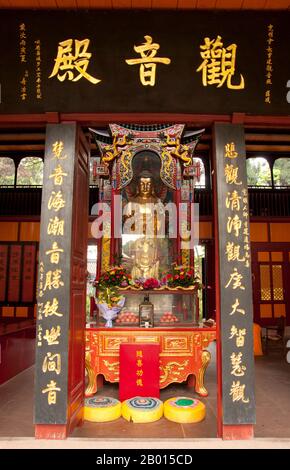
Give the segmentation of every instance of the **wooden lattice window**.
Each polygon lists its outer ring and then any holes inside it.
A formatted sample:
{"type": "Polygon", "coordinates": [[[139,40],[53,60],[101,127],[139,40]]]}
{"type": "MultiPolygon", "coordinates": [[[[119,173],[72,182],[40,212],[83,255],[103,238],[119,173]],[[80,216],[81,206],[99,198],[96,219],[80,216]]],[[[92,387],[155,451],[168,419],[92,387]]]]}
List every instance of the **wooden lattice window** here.
{"type": "MultiPolygon", "coordinates": [[[[260,318],[275,318],[286,315],[285,300],[283,280],[283,252],[273,251],[258,251],[258,257],[260,280],[260,290],[259,294],[260,300],[260,318]]],[[[289,258],[290,260],[290,253],[289,258]]]]}

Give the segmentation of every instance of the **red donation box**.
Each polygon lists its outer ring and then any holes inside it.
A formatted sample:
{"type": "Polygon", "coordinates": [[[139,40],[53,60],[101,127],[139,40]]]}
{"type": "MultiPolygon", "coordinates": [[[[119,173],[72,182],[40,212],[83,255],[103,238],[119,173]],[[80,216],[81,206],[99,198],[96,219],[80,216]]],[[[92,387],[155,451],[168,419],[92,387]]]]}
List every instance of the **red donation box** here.
{"type": "Polygon", "coordinates": [[[160,374],[159,363],[159,354],[160,348],[159,344],[120,344],[120,368],[119,391],[120,402],[136,396],[151,397],[159,398],[160,394],[159,383],[160,374]]]}

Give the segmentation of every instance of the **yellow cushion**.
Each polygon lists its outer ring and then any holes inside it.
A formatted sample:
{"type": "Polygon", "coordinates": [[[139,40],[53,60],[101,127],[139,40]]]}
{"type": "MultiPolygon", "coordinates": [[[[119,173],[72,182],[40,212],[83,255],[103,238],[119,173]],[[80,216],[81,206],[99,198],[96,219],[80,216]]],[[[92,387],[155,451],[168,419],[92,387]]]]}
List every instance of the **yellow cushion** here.
{"type": "Polygon", "coordinates": [[[122,402],[122,416],[128,421],[132,421],[135,423],[147,423],[156,421],[160,419],[163,415],[163,403],[159,399],[150,397],[135,397],[122,402]]]}
{"type": "Polygon", "coordinates": [[[107,422],[115,420],[121,417],[121,402],[115,398],[102,396],[96,396],[85,399],[84,413],[84,419],[88,421],[97,422],[107,422]]]}
{"type": "Polygon", "coordinates": [[[187,397],[175,397],[169,399],[165,401],[164,406],[164,415],[168,420],[173,421],[179,423],[193,423],[201,421],[205,418],[206,412],[206,408],[204,404],[199,400],[187,397]]]}

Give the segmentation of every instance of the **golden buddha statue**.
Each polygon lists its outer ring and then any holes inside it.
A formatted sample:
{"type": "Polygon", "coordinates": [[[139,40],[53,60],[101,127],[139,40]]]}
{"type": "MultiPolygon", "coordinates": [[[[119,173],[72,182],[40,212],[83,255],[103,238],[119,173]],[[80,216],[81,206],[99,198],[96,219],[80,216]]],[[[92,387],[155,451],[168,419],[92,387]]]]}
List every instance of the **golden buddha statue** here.
{"type": "Polygon", "coordinates": [[[152,204],[156,205],[161,202],[155,194],[152,174],[145,170],[140,176],[138,181],[136,194],[130,198],[129,207],[129,214],[134,210],[136,222],[138,226],[138,230],[139,238],[134,242],[133,249],[133,267],[131,273],[133,279],[141,278],[148,278],[152,277],[158,279],[159,275],[158,242],[156,236],[158,228],[158,213],[154,212],[152,204]]]}
{"type": "Polygon", "coordinates": [[[152,238],[148,238],[144,237],[139,239],[135,241],[134,248],[135,253],[134,258],[134,264],[131,273],[133,279],[144,278],[150,278],[152,277],[158,279],[159,275],[159,264],[156,240],[152,238]]]}
{"type": "Polygon", "coordinates": [[[141,175],[138,182],[137,189],[137,193],[135,197],[134,198],[134,202],[138,203],[142,205],[150,203],[154,203],[154,204],[158,202],[158,198],[155,196],[153,182],[151,174],[147,171],[144,171],[141,175]]]}

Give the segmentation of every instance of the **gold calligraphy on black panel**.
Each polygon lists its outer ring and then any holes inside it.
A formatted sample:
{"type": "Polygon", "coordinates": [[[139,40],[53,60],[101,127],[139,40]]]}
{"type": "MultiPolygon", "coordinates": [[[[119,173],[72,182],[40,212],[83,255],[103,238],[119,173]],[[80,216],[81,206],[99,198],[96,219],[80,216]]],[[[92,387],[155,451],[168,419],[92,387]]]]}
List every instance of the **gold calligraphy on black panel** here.
{"type": "MultiPolygon", "coordinates": [[[[42,346],[45,341],[45,346],[52,349],[46,352],[42,360],[42,374],[49,374],[60,375],[62,371],[62,355],[58,348],[60,345],[62,334],[62,328],[57,319],[63,318],[64,313],[60,307],[59,296],[65,286],[66,280],[63,274],[62,264],[65,258],[65,223],[63,211],[66,209],[66,201],[62,189],[65,180],[68,176],[68,172],[64,168],[64,163],[68,157],[62,140],[56,140],[51,147],[51,156],[50,160],[53,164],[52,172],[48,175],[48,180],[52,181],[53,185],[48,196],[47,208],[49,212],[49,216],[47,226],[45,230],[47,243],[44,258],[40,263],[39,290],[39,297],[45,297],[44,301],[38,303],[38,347],[42,346]],[[45,319],[45,329],[39,321],[45,319]]],[[[48,405],[56,405],[58,394],[61,390],[55,379],[49,381],[41,393],[47,394],[48,405]]]]}
{"type": "Polygon", "coordinates": [[[250,267],[249,255],[250,247],[249,240],[248,219],[249,215],[248,206],[248,198],[247,189],[243,187],[242,182],[239,177],[239,167],[238,162],[240,157],[234,142],[227,142],[224,147],[224,156],[225,160],[224,173],[225,182],[229,188],[234,187],[227,191],[224,202],[227,213],[227,217],[225,231],[227,235],[225,250],[226,259],[231,267],[228,278],[224,286],[225,289],[234,290],[237,294],[228,314],[238,321],[239,327],[234,323],[231,324],[228,339],[233,342],[233,349],[230,355],[230,366],[231,374],[240,379],[232,382],[229,393],[233,402],[249,403],[249,399],[246,395],[246,385],[241,382],[241,378],[245,376],[247,370],[247,366],[243,360],[243,353],[242,351],[245,346],[247,331],[246,327],[241,327],[241,319],[246,316],[246,312],[241,303],[239,292],[244,292],[246,288],[244,284],[244,276],[240,271],[240,266],[250,267]],[[241,236],[243,240],[241,244],[241,236]]]}

